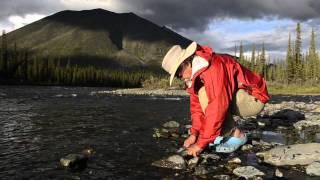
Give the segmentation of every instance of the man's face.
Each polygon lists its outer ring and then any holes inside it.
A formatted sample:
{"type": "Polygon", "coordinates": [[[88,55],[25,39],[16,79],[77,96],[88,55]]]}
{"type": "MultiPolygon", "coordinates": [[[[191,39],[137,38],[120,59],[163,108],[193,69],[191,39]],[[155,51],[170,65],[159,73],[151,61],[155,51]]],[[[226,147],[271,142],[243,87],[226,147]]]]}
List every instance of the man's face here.
{"type": "Polygon", "coordinates": [[[192,74],[192,67],[190,63],[184,67],[178,74],[178,78],[179,78],[184,81],[186,81],[184,82],[190,81],[192,74]]]}

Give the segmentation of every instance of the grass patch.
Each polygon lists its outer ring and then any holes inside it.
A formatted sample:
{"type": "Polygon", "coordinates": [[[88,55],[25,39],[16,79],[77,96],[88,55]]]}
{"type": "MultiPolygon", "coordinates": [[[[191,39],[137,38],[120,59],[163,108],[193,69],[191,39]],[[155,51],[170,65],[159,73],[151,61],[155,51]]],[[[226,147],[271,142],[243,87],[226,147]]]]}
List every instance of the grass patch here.
{"type": "Polygon", "coordinates": [[[274,95],[278,94],[289,95],[320,95],[320,85],[307,85],[289,84],[270,83],[268,83],[268,86],[267,86],[269,94],[273,94],[274,95]]]}

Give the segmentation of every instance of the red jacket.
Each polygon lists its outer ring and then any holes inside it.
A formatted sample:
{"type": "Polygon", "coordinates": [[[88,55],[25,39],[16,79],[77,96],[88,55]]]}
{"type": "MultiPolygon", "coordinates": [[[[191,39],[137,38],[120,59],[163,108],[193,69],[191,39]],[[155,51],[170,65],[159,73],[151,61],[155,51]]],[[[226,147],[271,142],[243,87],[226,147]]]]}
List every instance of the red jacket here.
{"type": "Polygon", "coordinates": [[[232,56],[213,53],[210,47],[204,46],[198,46],[196,53],[196,55],[200,56],[209,62],[209,66],[203,68],[199,70],[193,75],[191,87],[186,90],[190,95],[190,106],[192,123],[191,134],[198,136],[197,145],[203,149],[218,136],[220,135],[222,125],[227,113],[229,105],[232,100],[233,95],[237,89],[243,89],[264,103],[266,103],[270,98],[268,94],[265,80],[259,75],[247,69],[238,63],[232,56]],[[198,97],[198,91],[204,84],[208,99],[208,105],[204,114],[201,108],[198,97]]]}

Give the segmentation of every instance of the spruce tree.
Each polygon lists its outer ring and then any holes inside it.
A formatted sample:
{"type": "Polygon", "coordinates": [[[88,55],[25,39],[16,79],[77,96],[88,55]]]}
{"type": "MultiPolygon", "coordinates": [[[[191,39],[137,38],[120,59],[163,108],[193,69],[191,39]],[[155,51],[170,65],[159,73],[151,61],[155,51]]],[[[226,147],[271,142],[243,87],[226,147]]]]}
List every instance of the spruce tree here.
{"type": "Polygon", "coordinates": [[[303,77],[303,69],[302,60],[301,47],[302,43],[301,36],[301,27],[300,23],[297,23],[296,32],[295,50],[294,52],[295,54],[294,59],[295,57],[295,81],[301,83],[302,83],[303,77]]]}
{"type": "Polygon", "coordinates": [[[7,43],[7,39],[5,30],[3,30],[1,38],[1,45],[2,45],[1,49],[2,55],[1,53],[2,58],[0,59],[2,59],[1,63],[0,70],[5,76],[7,75],[8,63],[8,54],[7,43]]]}
{"type": "Polygon", "coordinates": [[[255,55],[256,57],[255,53],[256,49],[256,46],[257,45],[253,44],[252,49],[251,61],[250,65],[250,69],[253,71],[255,71],[255,65],[256,61],[255,58],[256,60],[255,55]]]}
{"type": "Polygon", "coordinates": [[[287,82],[289,83],[293,82],[295,74],[295,62],[293,56],[293,51],[291,41],[291,34],[289,33],[288,43],[286,59],[286,69],[287,75],[286,73],[287,78],[287,82]]]}

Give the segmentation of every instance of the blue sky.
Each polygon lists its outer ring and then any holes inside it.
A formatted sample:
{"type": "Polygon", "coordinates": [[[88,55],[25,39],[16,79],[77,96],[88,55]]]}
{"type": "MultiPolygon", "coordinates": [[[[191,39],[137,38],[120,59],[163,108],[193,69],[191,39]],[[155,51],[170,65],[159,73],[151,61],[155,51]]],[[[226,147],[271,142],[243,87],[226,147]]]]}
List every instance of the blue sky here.
{"type": "Polygon", "coordinates": [[[315,28],[317,34],[320,23],[320,0],[244,0],[240,1],[228,0],[174,0],[89,0],[31,0],[27,1],[23,0],[2,0],[0,8],[0,29],[4,29],[9,32],[59,11],[68,9],[73,10],[78,10],[100,8],[120,13],[125,12],[133,12],[142,17],[152,21],[160,25],[165,25],[184,36],[201,44],[205,44],[211,46],[216,52],[230,53],[234,53],[234,46],[243,43],[246,53],[250,55],[252,45],[255,44],[260,48],[263,42],[266,44],[267,54],[271,59],[284,58],[287,46],[288,35],[291,31],[293,41],[295,38],[295,29],[297,21],[302,23],[302,36],[304,50],[307,50],[311,28],[315,28]]]}

